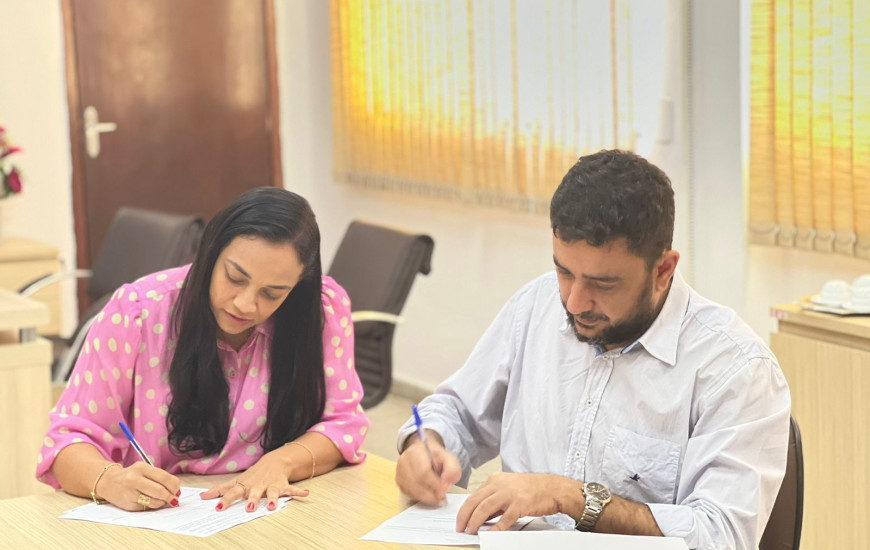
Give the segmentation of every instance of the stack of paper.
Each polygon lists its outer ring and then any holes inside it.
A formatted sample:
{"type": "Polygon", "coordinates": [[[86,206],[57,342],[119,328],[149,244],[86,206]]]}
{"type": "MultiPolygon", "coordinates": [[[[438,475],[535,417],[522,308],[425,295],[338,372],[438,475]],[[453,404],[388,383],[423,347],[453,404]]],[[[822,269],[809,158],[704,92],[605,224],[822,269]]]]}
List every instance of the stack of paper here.
{"type": "MultiPolygon", "coordinates": [[[[361,538],[365,540],[411,544],[456,545],[475,545],[480,544],[479,536],[456,532],[456,516],[463,503],[471,495],[465,494],[446,494],[446,505],[432,507],[418,503],[385,522],[361,538]]],[[[527,517],[519,520],[511,529],[517,531],[534,519],[527,517]]],[[[488,526],[484,525],[480,531],[486,530],[488,526]]],[[[497,518],[488,522],[494,523],[497,518]]]]}
{"type": "Polygon", "coordinates": [[[238,502],[221,512],[215,512],[215,506],[218,500],[202,500],[199,495],[206,489],[182,487],[179,499],[180,506],[140,512],[128,512],[111,505],[98,505],[91,503],[72,509],[58,516],[62,519],[80,520],[148,529],[199,537],[206,537],[234,526],[277,512],[285,507],[290,498],[286,497],[278,499],[276,509],[272,511],[268,510],[261,504],[255,512],[246,512],[244,502],[238,502]]]}

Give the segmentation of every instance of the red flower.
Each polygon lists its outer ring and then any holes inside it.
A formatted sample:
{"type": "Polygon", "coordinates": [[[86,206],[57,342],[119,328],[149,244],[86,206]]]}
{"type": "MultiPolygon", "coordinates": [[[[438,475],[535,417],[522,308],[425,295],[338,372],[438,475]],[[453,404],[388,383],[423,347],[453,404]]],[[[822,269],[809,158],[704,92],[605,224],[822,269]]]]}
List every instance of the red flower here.
{"type": "Polygon", "coordinates": [[[22,149],[21,148],[17,146],[13,146],[0,154],[0,159],[4,158],[10,155],[21,151],[22,149]]]}
{"type": "Polygon", "coordinates": [[[22,184],[20,175],[16,169],[12,169],[7,179],[7,184],[11,191],[16,194],[22,192],[22,184]]]}

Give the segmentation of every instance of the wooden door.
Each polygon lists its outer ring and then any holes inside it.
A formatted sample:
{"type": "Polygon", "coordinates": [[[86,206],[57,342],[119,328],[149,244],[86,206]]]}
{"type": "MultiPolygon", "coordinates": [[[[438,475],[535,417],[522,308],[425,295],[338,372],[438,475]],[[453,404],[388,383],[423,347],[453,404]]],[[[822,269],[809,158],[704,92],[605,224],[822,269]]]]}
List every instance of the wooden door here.
{"type": "Polygon", "coordinates": [[[183,213],[199,213],[208,219],[246,189],[266,185],[282,186],[279,152],[274,41],[274,17],[272,0],[63,0],[73,166],[73,194],[79,267],[91,266],[117,208],[129,206],[183,213]],[[88,153],[85,110],[95,108],[100,122],[116,124],[116,130],[99,134],[99,154],[88,153]]]}

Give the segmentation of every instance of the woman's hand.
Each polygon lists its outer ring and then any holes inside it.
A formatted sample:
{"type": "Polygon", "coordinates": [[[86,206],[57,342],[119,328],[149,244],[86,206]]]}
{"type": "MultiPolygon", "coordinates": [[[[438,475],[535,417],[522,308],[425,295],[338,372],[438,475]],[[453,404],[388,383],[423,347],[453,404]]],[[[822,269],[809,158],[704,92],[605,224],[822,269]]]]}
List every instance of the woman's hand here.
{"type": "Polygon", "coordinates": [[[224,510],[238,500],[247,500],[246,511],[251,512],[256,510],[261,498],[265,497],[267,501],[267,510],[275,510],[277,498],[286,496],[301,497],[308,496],[309,490],[295,487],[288,482],[289,465],[275,450],[264,455],[259,461],[246,471],[227,482],[211,488],[200,495],[202,499],[206,500],[221,497],[215,508],[218,512],[224,510]]]}
{"type": "Polygon", "coordinates": [[[168,506],[178,506],[178,498],[180,494],[181,482],[177,477],[159,468],[150,465],[144,462],[137,462],[126,468],[116,467],[109,468],[98,481],[95,491],[97,495],[119,508],[129,511],[143,511],[162,508],[168,506]]]}

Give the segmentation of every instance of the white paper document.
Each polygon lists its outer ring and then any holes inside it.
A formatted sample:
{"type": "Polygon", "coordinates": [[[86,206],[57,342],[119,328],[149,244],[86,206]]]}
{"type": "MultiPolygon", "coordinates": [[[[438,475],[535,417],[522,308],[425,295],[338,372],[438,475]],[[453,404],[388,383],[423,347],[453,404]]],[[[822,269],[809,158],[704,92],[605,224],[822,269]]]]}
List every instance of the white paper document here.
{"type": "MultiPolygon", "coordinates": [[[[361,538],[363,540],[411,544],[456,545],[480,545],[479,536],[456,532],[456,516],[463,503],[471,495],[465,494],[446,494],[446,506],[430,506],[419,503],[412,506],[388,520],[361,538]]],[[[521,519],[510,528],[513,530],[519,530],[535,518],[527,517],[521,519]]],[[[485,531],[488,525],[484,525],[479,531],[485,531]]],[[[488,523],[494,523],[495,519],[488,523]]]]}
{"type": "Polygon", "coordinates": [[[480,541],[481,550],[526,550],[530,548],[544,548],[551,550],[688,550],[685,541],[680,538],[655,537],[599,534],[574,531],[549,530],[533,532],[481,532],[480,541]]]}
{"type": "Polygon", "coordinates": [[[290,498],[284,497],[277,499],[275,511],[269,511],[261,504],[254,513],[245,511],[246,501],[236,502],[224,511],[216,512],[215,506],[219,499],[202,500],[199,495],[207,489],[182,487],[179,499],[180,506],[140,512],[130,512],[122,510],[110,504],[100,505],[90,503],[64,512],[59,519],[82,520],[131,527],[135,527],[199,537],[206,537],[232,527],[279,511],[285,507],[290,498]]]}

